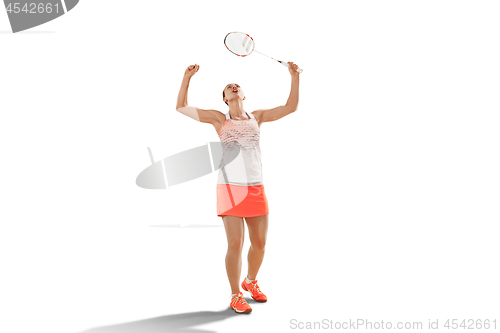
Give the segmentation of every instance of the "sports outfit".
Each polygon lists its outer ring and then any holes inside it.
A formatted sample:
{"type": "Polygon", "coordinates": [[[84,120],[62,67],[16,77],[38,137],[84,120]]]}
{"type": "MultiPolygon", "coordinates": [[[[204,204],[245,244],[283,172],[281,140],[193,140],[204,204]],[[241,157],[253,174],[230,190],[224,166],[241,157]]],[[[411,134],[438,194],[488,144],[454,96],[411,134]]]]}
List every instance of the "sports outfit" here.
{"type": "Polygon", "coordinates": [[[220,163],[220,167],[217,184],[217,216],[227,215],[243,217],[249,217],[267,215],[269,211],[268,204],[264,189],[260,146],[259,148],[260,129],[257,121],[253,115],[246,113],[249,119],[245,120],[234,120],[228,112],[223,126],[219,135],[223,150],[223,155],[220,163]]]}

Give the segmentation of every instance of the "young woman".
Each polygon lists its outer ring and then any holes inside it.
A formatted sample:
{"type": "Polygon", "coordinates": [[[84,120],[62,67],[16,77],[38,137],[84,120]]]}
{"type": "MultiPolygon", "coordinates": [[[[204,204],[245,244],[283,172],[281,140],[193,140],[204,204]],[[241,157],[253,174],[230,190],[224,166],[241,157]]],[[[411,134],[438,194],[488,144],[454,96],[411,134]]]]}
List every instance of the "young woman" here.
{"type": "Polygon", "coordinates": [[[272,109],[255,110],[249,114],[244,110],[243,102],[246,98],[240,86],[233,83],[226,86],[223,91],[223,101],[230,107],[226,114],[216,110],[206,110],[188,105],[187,98],[189,84],[192,77],[199,69],[199,65],[191,65],[186,69],[177,100],[176,110],[200,122],[212,124],[220,138],[223,149],[223,156],[221,161],[217,186],[217,214],[222,217],[228,243],[228,248],[225,260],[227,274],[231,288],[231,299],[230,306],[237,313],[250,313],[252,309],[245,300],[239,288],[239,281],[241,273],[242,260],[241,256],[244,238],[244,218],[247,224],[251,244],[248,254],[248,274],[241,284],[242,289],[251,293],[253,299],[259,302],[266,302],[267,298],[262,292],[257,284],[256,276],[263,260],[268,228],[268,203],[264,190],[260,146],[259,148],[260,125],[265,122],[275,121],[297,110],[299,95],[299,79],[298,66],[289,61],[289,71],[291,75],[291,91],[286,104],[272,109]]]}

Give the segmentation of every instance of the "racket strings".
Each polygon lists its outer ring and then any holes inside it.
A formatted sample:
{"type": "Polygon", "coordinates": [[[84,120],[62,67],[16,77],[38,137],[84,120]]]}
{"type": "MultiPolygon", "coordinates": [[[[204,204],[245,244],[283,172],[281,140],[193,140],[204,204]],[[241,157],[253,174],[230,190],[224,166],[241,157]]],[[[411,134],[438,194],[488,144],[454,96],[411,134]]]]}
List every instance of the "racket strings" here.
{"type": "Polygon", "coordinates": [[[252,38],[245,34],[237,32],[232,32],[234,33],[229,33],[226,37],[224,42],[227,48],[232,52],[240,56],[245,56],[250,54],[253,50],[254,46],[254,42],[252,38]]]}

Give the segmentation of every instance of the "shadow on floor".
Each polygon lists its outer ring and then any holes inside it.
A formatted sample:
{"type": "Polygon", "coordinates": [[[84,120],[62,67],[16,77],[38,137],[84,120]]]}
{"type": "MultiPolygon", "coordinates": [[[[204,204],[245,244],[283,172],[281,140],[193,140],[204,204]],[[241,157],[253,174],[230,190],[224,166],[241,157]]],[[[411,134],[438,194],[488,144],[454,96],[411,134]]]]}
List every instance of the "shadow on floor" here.
{"type": "Polygon", "coordinates": [[[98,327],[80,332],[81,333],[167,333],[216,333],[215,331],[211,331],[199,329],[191,328],[193,326],[201,325],[218,321],[224,320],[227,318],[242,315],[240,314],[236,314],[229,306],[227,309],[220,311],[203,311],[179,314],[169,315],[132,322],[106,326],[98,327]]]}
{"type": "Polygon", "coordinates": [[[188,225],[150,225],[150,227],[154,227],[173,228],[214,228],[223,227],[223,225],[205,225],[195,224],[192,224],[188,225]]]}

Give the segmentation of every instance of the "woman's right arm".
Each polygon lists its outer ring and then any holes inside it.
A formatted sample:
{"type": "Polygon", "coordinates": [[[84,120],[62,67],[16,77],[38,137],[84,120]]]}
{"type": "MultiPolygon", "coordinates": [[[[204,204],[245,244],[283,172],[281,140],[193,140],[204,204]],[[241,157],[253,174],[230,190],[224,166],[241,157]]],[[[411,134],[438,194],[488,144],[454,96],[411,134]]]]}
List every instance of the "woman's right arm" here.
{"type": "Polygon", "coordinates": [[[192,77],[199,69],[199,65],[191,65],[186,69],[178,95],[177,102],[176,110],[185,115],[195,120],[205,123],[214,123],[216,120],[217,122],[216,113],[220,111],[212,110],[205,110],[197,108],[198,107],[189,106],[187,99],[189,84],[192,77]]]}

